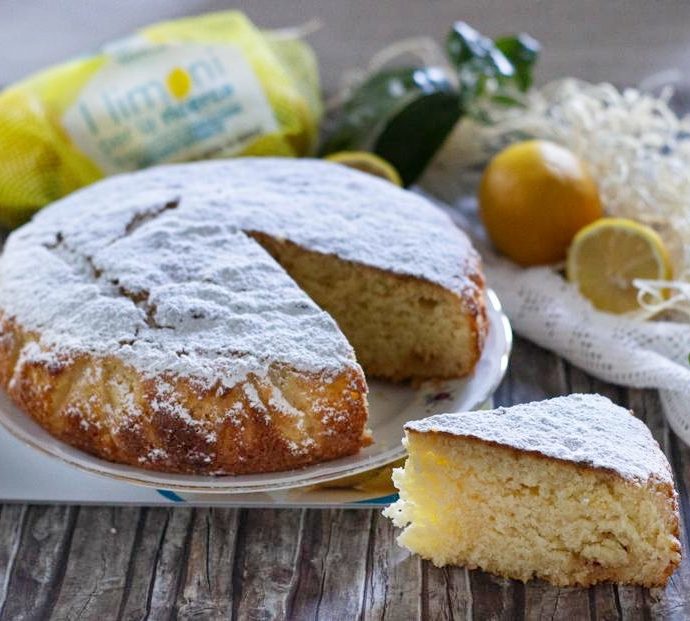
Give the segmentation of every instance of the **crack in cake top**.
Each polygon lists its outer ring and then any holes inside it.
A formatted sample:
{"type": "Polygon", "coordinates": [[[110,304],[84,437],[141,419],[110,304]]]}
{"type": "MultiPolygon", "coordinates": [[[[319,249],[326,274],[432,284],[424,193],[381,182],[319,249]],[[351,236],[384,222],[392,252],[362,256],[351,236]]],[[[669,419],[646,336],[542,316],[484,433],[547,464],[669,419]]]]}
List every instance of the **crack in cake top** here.
{"type": "Polygon", "coordinates": [[[64,353],[114,355],[150,376],[168,373],[199,379],[211,384],[219,380],[232,385],[250,373],[264,374],[270,363],[281,362],[305,372],[338,372],[357,365],[351,348],[333,320],[312,301],[248,232],[259,232],[350,261],[431,281],[462,295],[478,290],[479,259],[466,236],[454,226],[448,217],[423,198],[368,175],[335,164],[312,160],[250,158],[165,166],[106,179],[53,204],[9,237],[0,265],[0,307],[4,316],[41,335],[41,346],[64,353]]]}

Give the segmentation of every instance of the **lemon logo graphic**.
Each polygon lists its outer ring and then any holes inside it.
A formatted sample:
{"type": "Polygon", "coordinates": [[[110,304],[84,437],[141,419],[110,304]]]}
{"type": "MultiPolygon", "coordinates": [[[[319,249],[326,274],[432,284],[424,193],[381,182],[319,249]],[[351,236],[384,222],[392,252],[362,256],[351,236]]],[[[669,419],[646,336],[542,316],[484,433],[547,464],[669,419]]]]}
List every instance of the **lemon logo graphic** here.
{"type": "Polygon", "coordinates": [[[166,79],[166,84],[168,89],[172,96],[179,100],[184,99],[190,93],[192,86],[192,81],[188,72],[180,67],[176,67],[169,73],[166,79]]]}

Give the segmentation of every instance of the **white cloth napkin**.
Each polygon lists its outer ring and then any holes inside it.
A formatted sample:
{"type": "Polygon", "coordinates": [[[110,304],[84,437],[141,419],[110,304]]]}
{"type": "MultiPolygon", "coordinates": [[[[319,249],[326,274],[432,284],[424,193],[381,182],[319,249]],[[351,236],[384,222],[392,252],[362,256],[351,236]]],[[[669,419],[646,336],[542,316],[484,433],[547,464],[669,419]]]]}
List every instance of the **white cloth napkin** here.
{"type": "Polygon", "coordinates": [[[445,208],[454,220],[469,233],[484,259],[484,270],[488,285],[496,291],[516,333],[556,353],[601,380],[629,387],[659,389],[662,402],[670,426],[686,444],[690,444],[690,328],[688,324],[659,321],[642,321],[598,311],[555,269],[550,267],[522,268],[496,255],[486,242],[486,237],[476,215],[476,200],[465,198],[445,208]]]}

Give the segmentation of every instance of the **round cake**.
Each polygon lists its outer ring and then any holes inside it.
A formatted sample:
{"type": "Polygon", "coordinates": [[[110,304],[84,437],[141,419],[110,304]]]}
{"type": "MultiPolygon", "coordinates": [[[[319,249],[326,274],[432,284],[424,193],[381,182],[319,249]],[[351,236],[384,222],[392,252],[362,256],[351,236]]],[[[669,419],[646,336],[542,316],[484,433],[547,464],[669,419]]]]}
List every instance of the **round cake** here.
{"type": "Polygon", "coordinates": [[[0,382],[14,402],[55,437],[107,460],[169,472],[232,474],[280,471],[352,454],[368,442],[365,369],[368,375],[402,381],[460,377],[472,371],[480,355],[487,328],[482,278],[478,254],[445,214],[423,198],[365,174],[319,160],[250,158],[168,166],[108,178],[49,206],[9,237],[0,264],[0,382]]]}

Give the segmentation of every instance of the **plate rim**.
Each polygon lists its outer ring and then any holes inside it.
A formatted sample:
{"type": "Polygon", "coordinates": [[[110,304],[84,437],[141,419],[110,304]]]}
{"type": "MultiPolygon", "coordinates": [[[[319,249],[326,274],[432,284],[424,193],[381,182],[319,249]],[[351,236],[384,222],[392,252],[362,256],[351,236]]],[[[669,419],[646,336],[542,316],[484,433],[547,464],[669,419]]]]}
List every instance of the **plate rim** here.
{"type": "MultiPolygon", "coordinates": [[[[307,479],[288,479],[275,481],[271,483],[232,482],[233,475],[218,477],[207,475],[177,475],[173,473],[157,472],[105,460],[74,447],[51,435],[57,447],[48,447],[30,437],[27,431],[18,428],[3,415],[3,409],[0,405],[0,426],[16,439],[32,449],[86,473],[151,489],[159,489],[181,492],[212,494],[240,494],[262,492],[274,492],[317,485],[382,467],[406,456],[406,452],[401,442],[398,446],[371,457],[362,463],[344,467],[338,464],[338,459],[284,471],[288,473],[304,472],[316,467],[320,471],[307,479]],[[143,477],[187,476],[206,477],[204,483],[157,481],[138,477],[128,471],[140,472],[143,477]],[[90,460],[95,460],[101,468],[79,460],[82,455],[90,460]],[[73,450],[77,456],[69,455],[73,450]]],[[[491,324],[492,329],[499,329],[503,337],[503,346],[498,363],[498,372],[477,401],[469,407],[474,408],[481,406],[494,394],[506,374],[513,344],[513,331],[509,320],[495,291],[487,287],[485,291],[487,302],[496,317],[496,322],[491,324]]],[[[49,433],[27,414],[12,404],[20,412],[45,432],[49,433]]],[[[280,475],[281,471],[274,473],[257,473],[256,477],[268,474],[280,475]]]]}

